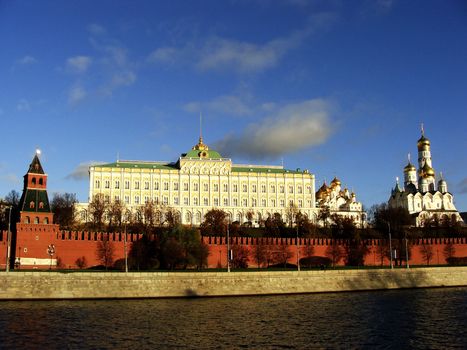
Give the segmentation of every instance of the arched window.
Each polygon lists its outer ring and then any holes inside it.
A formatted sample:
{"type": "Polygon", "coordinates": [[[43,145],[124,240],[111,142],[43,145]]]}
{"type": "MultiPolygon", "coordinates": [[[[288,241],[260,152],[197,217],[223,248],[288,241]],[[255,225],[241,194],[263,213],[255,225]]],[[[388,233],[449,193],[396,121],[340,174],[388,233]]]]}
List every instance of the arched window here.
{"type": "Polygon", "coordinates": [[[41,177],[39,180],[39,185],[43,185],[43,180],[41,177]]]}
{"type": "Polygon", "coordinates": [[[26,224],[29,224],[30,223],[30,219],[27,215],[24,220],[25,225],[26,224]]]}
{"type": "Polygon", "coordinates": [[[34,201],[31,201],[29,205],[30,207],[30,209],[34,209],[35,208],[35,204],[34,201]]]}
{"type": "Polygon", "coordinates": [[[31,181],[33,185],[34,184],[35,186],[36,182],[36,178],[35,177],[31,179],[33,180],[31,181]]]}
{"type": "Polygon", "coordinates": [[[39,217],[35,217],[34,222],[35,224],[39,224],[39,217]]]}
{"type": "Polygon", "coordinates": [[[47,217],[45,218],[44,219],[43,223],[45,224],[49,224],[49,221],[47,217]]]}

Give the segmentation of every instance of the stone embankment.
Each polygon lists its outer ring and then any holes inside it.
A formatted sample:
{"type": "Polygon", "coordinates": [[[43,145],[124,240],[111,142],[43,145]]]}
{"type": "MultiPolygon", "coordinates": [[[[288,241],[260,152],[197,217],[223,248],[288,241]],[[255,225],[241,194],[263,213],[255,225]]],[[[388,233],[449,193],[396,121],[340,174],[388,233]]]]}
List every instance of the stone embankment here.
{"type": "Polygon", "coordinates": [[[113,272],[75,272],[71,273],[49,272],[0,272],[0,300],[43,299],[79,299],[132,298],[193,297],[256,295],[332,292],[439,287],[467,286],[467,267],[433,267],[433,268],[358,270],[283,271],[239,272],[134,272],[127,273],[113,272]]]}

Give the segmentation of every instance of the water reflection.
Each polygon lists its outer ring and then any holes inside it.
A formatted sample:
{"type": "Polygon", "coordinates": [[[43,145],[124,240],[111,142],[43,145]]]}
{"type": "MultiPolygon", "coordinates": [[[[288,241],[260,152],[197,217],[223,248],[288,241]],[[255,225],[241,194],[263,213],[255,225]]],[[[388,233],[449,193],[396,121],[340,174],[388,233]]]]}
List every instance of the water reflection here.
{"type": "Polygon", "coordinates": [[[258,348],[417,348],[464,348],[467,343],[467,288],[373,292],[233,298],[142,300],[117,301],[0,302],[0,349],[19,348],[120,349],[125,348],[153,349],[158,348],[209,349],[258,348]]]}

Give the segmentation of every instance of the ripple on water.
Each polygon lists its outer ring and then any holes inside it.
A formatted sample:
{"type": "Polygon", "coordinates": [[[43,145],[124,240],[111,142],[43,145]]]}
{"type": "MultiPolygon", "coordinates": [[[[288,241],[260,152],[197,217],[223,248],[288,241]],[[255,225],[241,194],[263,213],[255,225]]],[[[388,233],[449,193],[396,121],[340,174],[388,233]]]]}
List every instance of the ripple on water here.
{"type": "Polygon", "coordinates": [[[122,349],[127,348],[150,349],[228,349],[237,348],[274,349],[336,348],[357,349],[366,348],[389,349],[400,348],[423,349],[463,349],[467,343],[467,288],[402,290],[396,291],[231,298],[78,301],[0,302],[0,349],[22,348],[75,349],[122,349]]]}

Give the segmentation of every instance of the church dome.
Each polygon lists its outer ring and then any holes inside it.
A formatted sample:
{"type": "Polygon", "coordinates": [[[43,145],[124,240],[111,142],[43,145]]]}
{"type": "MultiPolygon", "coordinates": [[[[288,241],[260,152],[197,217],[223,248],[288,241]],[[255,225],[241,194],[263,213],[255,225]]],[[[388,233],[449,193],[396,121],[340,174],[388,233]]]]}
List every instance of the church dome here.
{"type": "Polygon", "coordinates": [[[421,170],[421,173],[424,178],[429,177],[433,177],[435,176],[435,172],[433,168],[431,168],[426,162],[421,170]]]}
{"type": "Polygon", "coordinates": [[[404,168],[404,172],[415,171],[416,171],[416,169],[414,165],[409,162],[404,168]]]}
{"type": "Polygon", "coordinates": [[[341,185],[341,181],[336,177],[332,180],[331,185],[332,187],[339,186],[341,185]]]}
{"type": "Polygon", "coordinates": [[[425,146],[430,146],[430,142],[423,134],[420,139],[419,139],[417,143],[418,149],[418,150],[422,150],[424,147],[425,146]]]}

